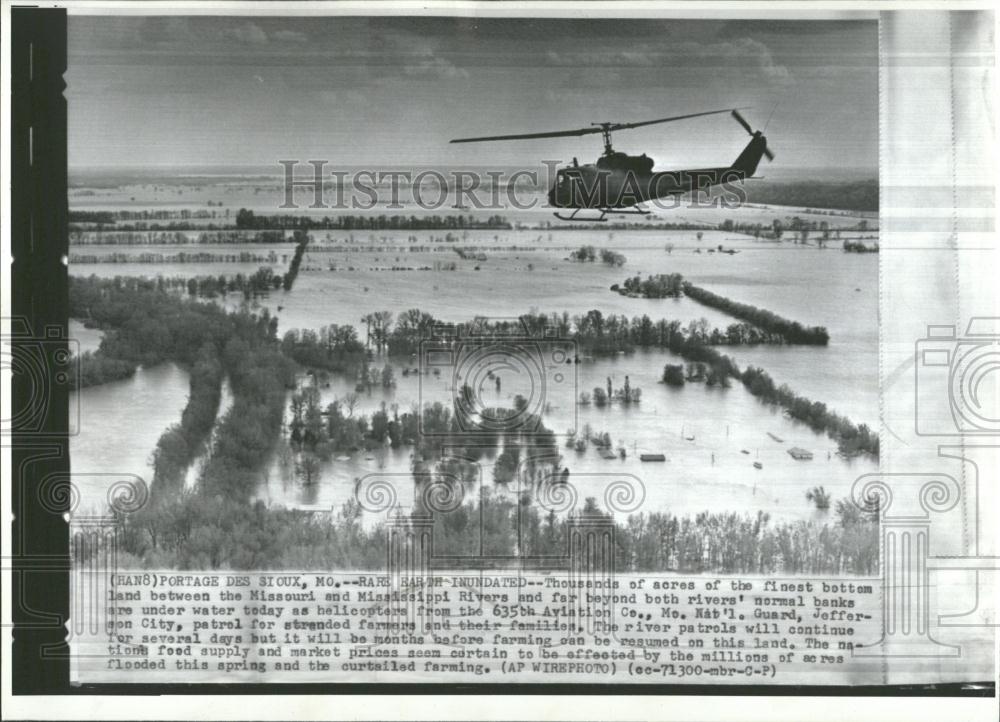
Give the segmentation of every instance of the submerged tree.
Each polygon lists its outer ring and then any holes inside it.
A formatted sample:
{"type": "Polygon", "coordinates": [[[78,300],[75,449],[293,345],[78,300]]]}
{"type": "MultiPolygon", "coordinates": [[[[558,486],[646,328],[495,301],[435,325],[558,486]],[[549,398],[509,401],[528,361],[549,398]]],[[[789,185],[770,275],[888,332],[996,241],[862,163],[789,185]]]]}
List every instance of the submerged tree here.
{"type": "Polygon", "coordinates": [[[818,510],[824,511],[830,509],[831,495],[825,491],[824,486],[817,486],[807,491],[805,496],[807,500],[813,503],[818,510]]]}

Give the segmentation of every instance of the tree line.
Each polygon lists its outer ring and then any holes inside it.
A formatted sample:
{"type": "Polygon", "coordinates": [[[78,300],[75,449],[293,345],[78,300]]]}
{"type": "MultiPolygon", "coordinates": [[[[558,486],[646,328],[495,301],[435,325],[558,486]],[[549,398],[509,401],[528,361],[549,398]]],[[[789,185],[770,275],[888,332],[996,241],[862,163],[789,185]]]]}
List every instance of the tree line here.
{"type": "Polygon", "coordinates": [[[287,272],[284,275],[282,281],[282,288],[286,291],[290,291],[297,277],[302,258],[306,248],[310,240],[308,233],[300,230],[295,230],[293,234],[293,239],[296,244],[295,250],[287,272]]]}
{"type": "Polygon", "coordinates": [[[283,288],[284,284],[284,275],[273,271],[270,267],[260,267],[256,272],[246,275],[240,272],[234,276],[227,276],[223,273],[216,276],[201,276],[173,279],[174,283],[181,283],[190,296],[209,299],[213,299],[220,296],[224,297],[230,293],[241,293],[247,300],[268,296],[270,292],[283,288]]]}
{"type": "Polygon", "coordinates": [[[732,300],[685,281],[683,285],[684,295],[698,302],[748,322],[767,331],[780,335],[788,344],[827,345],[829,341],[829,334],[825,327],[817,326],[807,327],[797,322],[782,317],[768,310],[732,300]]]}
{"type": "Polygon", "coordinates": [[[233,230],[227,231],[202,231],[194,239],[185,231],[143,231],[96,230],[92,231],[77,231],[69,234],[69,245],[119,245],[123,246],[146,245],[180,245],[203,244],[221,245],[226,244],[279,244],[291,241],[283,230],[267,230],[251,232],[233,230]]]}
{"type": "Polygon", "coordinates": [[[796,394],[786,385],[778,386],[768,374],[761,368],[750,366],[737,376],[750,393],[763,401],[782,407],[790,417],[806,424],[816,432],[826,433],[837,442],[842,453],[848,454],[867,453],[877,457],[879,453],[879,436],[864,424],[856,425],[827,408],[824,403],[810,400],[796,394]]]}
{"type": "Polygon", "coordinates": [[[864,253],[879,253],[879,244],[876,242],[869,246],[862,241],[857,241],[845,240],[843,243],[843,249],[845,252],[866,254],[864,253]]]}
{"type": "Polygon", "coordinates": [[[321,513],[267,506],[261,501],[247,503],[220,495],[205,495],[196,491],[181,491],[171,503],[158,502],[126,518],[122,526],[119,562],[123,568],[177,569],[205,570],[216,569],[248,570],[269,569],[354,569],[377,570],[385,564],[385,533],[382,524],[366,530],[361,523],[362,508],[352,500],[336,511],[321,513]]]}
{"type": "Polygon", "coordinates": [[[241,208],[236,215],[235,228],[260,230],[264,229],[380,230],[421,230],[512,229],[511,223],[503,216],[495,215],[482,219],[463,214],[416,216],[394,215],[344,215],[317,217],[305,215],[282,214],[265,216],[256,215],[252,210],[241,208]]]}
{"type": "Polygon", "coordinates": [[[157,494],[162,494],[165,489],[178,490],[183,483],[186,470],[197,457],[214,426],[221,399],[221,389],[224,373],[217,351],[213,344],[207,342],[199,352],[198,358],[190,371],[190,394],[179,423],[171,425],[159,438],[153,453],[153,483],[157,494]]]}
{"type": "Polygon", "coordinates": [[[730,327],[725,335],[713,336],[709,343],[727,343],[733,345],[744,343],[779,343],[825,345],[829,343],[829,335],[825,327],[807,327],[797,322],[786,319],[770,311],[724,297],[685,281],[680,273],[650,275],[644,280],[638,275],[625,280],[621,286],[613,284],[611,290],[629,297],[638,297],[650,299],[679,298],[682,294],[698,302],[721,311],[744,321],[763,332],[759,334],[737,327],[730,327]]]}
{"type": "MultiPolygon", "coordinates": [[[[183,491],[169,513],[130,518],[123,529],[123,567],[254,570],[259,569],[385,569],[387,535],[382,523],[367,530],[361,525],[361,507],[353,499],[334,512],[319,513],[269,508],[261,502],[239,504],[221,497],[207,498],[183,491]]],[[[637,513],[614,523],[614,563],[618,571],[639,573],[818,574],[874,575],[879,567],[877,515],[858,510],[849,502],[841,502],[830,522],[807,521],[772,523],[767,514],[705,513],[680,517],[667,512],[637,513]]],[[[482,548],[484,554],[500,556],[558,556],[568,553],[568,518],[543,511],[529,497],[487,492],[451,511],[433,514],[433,551],[439,555],[469,555],[469,550],[482,548]]],[[[590,497],[584,503],[583,515],[607,517],[590,497]]]]}

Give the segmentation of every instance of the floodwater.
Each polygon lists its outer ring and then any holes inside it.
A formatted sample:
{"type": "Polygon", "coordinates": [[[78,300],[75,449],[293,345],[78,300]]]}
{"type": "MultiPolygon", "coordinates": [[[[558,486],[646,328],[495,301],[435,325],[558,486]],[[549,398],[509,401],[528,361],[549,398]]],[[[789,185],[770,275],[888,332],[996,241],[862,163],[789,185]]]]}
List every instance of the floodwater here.
{"type": "MultiPolygon", "coordinates": [[[[719,347],[741,365],[761,365],[775,380],[855,421],[875,426],[878,418],[877,353],[878,256],[843,253],[833,240],[829,248],[768,242],[721,231],[706,231],[699,241],[693,231],[617,231],[522,229],[511,231],[457,231],[449,242],[444,231],[316,232],[292,292],[277,291],[259,302],[278,317],[280,331],[353,323],[363,339],[362,316],[372,311],[418,308],[444,321],[465,321],[477,315],[511,318],[527,312],[568,312],[572,317],[596,308],[604,312],[687,322],[702,318],[723,329],[735,319],[685,298],[652,300],[623,297],[608,288],[630,276],[678,272],[696,284],[740,302],[756,305],[807,325],[826,325],[832,339],[827,347],[719,347]],[[624,267],[568,261],[568,249],[586,244],[613,249],[627,256],[624,267]],[[453,247],[475,246],[486,260],[461,259],[453,247]],[[720,245],[737,254],[709,253],[720,245]]],[[[724,390],[691,383],[679,391],[657,383],[664,364],[683,361],[657,349],[576,366],[577,382],[549,393],[546,425],[561,434],[573,426],[607,432],[626,449],[627,459],[603,460],[593,446],[583,454],[563,448],[564,461],[581,496],[602,499],[608,478],[633,475],[645,489],[641,510],[692,514],[701,511],[767,511],[777,518],[808,518],[816,514],[804,497],[806,489],[821,484],[837,498],[845,496],[856,476],[876,470],[878,464],[867,458],[846,460],[836,456],[836,443],[758,402],[737,384],[724,390]],[[608,375],[618,389],[627,375],[643,392],[640,405],[577,406],[578,392],[605,386],[608,375]],[[795,461],[786,452],[793,445],[813,451],[813,461],[795,461]],[[666,463],[642,463],[637,455],[650,452],[666,454],[666,463]]],[[[145,370],[134,379],[80,392],[85,428],[71,443],[74,469],[131,469],[149,475],[148,456],[165,427],[179,419],[188,391],[186,374],[174,365],[145,370]]],[[[394,475],[402,506],[412,503],[410,449],[361,452],[324,464],[319,482],[305,487],[277,459],[261,476],[260,499],[291,506],[336,508],[351,497],[356,480],[370,474],[394,475]]],[[[405,410],[421,400],[449,400],[451,377],[402,377],[401,365],[416,366],[410,359],[395,359],[397,388],[372,391],[355,413],[371,413],[383,401],[405,410]]],[[[71,264],[75,276],[232,274],[255,270],[256,264],[98,264],[71,264]]],[[[214,252],[277,254],[276,270],[283,271],[291,245],[239,244],[210,249],[214,252]]],[[[353,390],[354,381],[333,378],[323,392],[324,404],[353,390]]],[[[82,253],[150,251],[151,246],[76,246],[82,253]]],[[[205,251],[206,245],[156,247],[156,252],[205,251]]],[[[189,484],[197,475],[198,461],[189,472],[189,484]]]]}
{"type": "Polygon", "coordinates": [[[103,330],[87,328],[82,322],[70,318],[68,326],[69,342],[77,347],[70,349],[72,353],[83,353],[96,351],[99,347],[103,336],[103,330]]]}
{"type": "MultiPolygon", "coordinates": [[[[788,243],[756,242],[750,237],[719,231],[705,231],[700,242],[693,231],[479,231],[457,232],[449,243],[444,232],[316,232],[291,293],[277,291],[259,302],[279,318],[280,333],[293,328],[317,328],[331,323],[361,325],[361,316],[376,310],[400,311],[417,307],[444,321],[465,321],[477,315],[512,318],[531,311],[583,314],[595,308],[604,312],[687,322],[705,317],[711,326],[724,328],[736,319],[687,299],[629,299],[608,289],[629,276],[679,272],[692,282],[734,300],[759,306],[807,325],[826,326],[832,338],[828,347],[721,347],[741,365],[759,365],[801,395],[824,402],[852,420],[873,426],[877,420],[878,256],[844,253],[833,241],[827,249],[788,243]],[[567,261],[568,249],[587,244],[616,250],[627,257],[623,267],[567,261]],[[454,250],[454,246],[477,247],[487,260],[462,260],[454,250]],[[739,253],[710,253],[720,245],[739,253]],[[456,270],[439,270],[452,262],[456,270]],[[408,247],[435,248],[409,252],[408,247]]],[[[73,264],[70,271],[77,275],[184,275],[251,273],[257,266],[243,263],[119,264],[73,264]]],[[[242,250],[288,258],[290,246],[259,244],[164,246],[163,250],[215,251],[237,254],[242,250]]],[[[139,252],[147,247],[85,246],[86,252],[117,251],[139,252]]],[[[231,293],[226,302],[238,305],[243,296],[231,293]]]]}
{"type": "MultiPolygon", "coordinates": [[[[604,496],[610,483],[622,479],[640,489],[644,499],[635,510],[695,514],[701,511],[766,511],[776,519],[806,519],[818,515],[803,496],[810,487],[822,485],[838,499],[848,495],[852,483],[859,475],[877,471],[877,463],[866,457],[847,459],[838,456],[836,442],[784,417],[777,409],[762,404],[737,383],[725,390],[691,382],[679,390],[657,383],[664,363],[683,363],[668,352],[656,350],[578,365],[575,387],[581,391],[606,386],[609,375],[616,390],[622,386],[627,373],[631,387],[642,388],[641,402],[630,405],[615,403],[604,407],[576,405],[568,388],[553,390],[551,379],[546,387],[544,424],[559,435],[563,466],[570,468],[570,479],[579,492],[579,503],[593,495],[605,509],[604,496]],[[627,458],[603,459],[593,444],[583,453],[562,446],[568,429],[589,427],[596,433],[609,432],[616,449],[624,447],[627,458]],[[812,461],[796,461],[786,452],[796,446],[812,451],[812,461]],[[641,462],[639,454],[663,453],[667,462],[641,462]]],[[[352,496],[357,480],[387,479],[396,489],[400,506],[412,506],[411,448],[363,450],[324,463],[317,483],[305,485],[277,457],[265,475],[258,498],[283,505],[336,510],[352,496]]],[[[450,374],[401,376],[406,360],[393,359],[397,387],[362,393],[355,414],[369,415],[385,403],[388,409],[397,404],[401,414],[421,401],[448,401],[455,382],[450,374]]],[[[323,405],[353,392],[354,381],[334,378],[319,385],[323,405]]],[[[483,401],[512,407],[515,391],[527,387],[524,379],[508,378],[501,392],[483,401]]],[[[481,472],[482,481],[492,486],[492,465],[485,462],[481,472]]],[[[513,487],[497,490],[513,494],[513,487]]]]}
{"type": "Polygon", "coordinates": [[[71,393],[70,403],[71,415],[78,408],[80,416],[80,433],[69,437],[71,474],[80,494],[80,510],[86,513],[103,511],[111,484],[120,479],[138,477],[149,485],[152,481],[151,455],[160,436],[167,427],[179,421],[188,398],[189,386],[189,373],[176,364],[168,362],[149,368],[139,368],[132,378],[83,389],[71,393]]]}

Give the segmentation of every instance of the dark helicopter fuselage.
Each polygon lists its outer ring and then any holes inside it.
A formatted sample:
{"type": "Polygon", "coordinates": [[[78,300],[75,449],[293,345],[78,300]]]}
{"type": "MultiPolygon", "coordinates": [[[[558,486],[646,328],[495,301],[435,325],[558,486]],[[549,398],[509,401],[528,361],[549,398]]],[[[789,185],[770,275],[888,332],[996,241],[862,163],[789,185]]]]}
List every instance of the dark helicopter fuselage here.
{"type": "Polygon", "coordinates": [[[618,209],[629,208],[645,201],[686,194],[693,191],[706,190],[714,186],[739,183],[754,174],[766,148],[766,140],[758,131],[731,166],[657,172],[653,172],[654,160],[646,155],[634,156],[614,151],[603,154],[595,164],[575,165],[557,170],[556,180],[549,192],[548,199],[551,206],[561,208],[584,209],[618,209]]]}

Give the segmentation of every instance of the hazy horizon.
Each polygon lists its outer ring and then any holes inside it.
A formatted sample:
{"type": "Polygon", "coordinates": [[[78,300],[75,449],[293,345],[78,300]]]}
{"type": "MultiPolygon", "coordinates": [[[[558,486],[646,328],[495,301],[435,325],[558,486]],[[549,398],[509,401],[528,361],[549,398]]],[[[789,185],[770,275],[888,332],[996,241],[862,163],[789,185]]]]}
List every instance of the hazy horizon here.
{"type": "MultiPolygon", "coordinates": [[[[69,187],[88,187],[88,183],[131,181],[164,181],[184,179],[205,179],[209,181],[230,178],[258,178],[277,181],[284,175],[281,166],[213,165],[98,165],[69,167],[69,187]]],[[[811,181],[820,182],[841,182],[878,180],[877,168],[854,167],[818,168],[779,168],[771,166],[761,168],[757,177],[764,181],[781,182],[811,181]]],[[[535,170],[541,183],[546,181],[545,169],[540,163],[530,166],[437,165],[436,169],[447,176],[450,170],[504,172],[503,181],[515,170],[535,170]]],[[[427,165],[373,165],[371,171],[417,171],[432,167],[427,165]]],[[[328,172],[334,170],[351,172],[361,170],[363,166],[338,165],[330,164],[326,167],[328,180],[334,180],[328,172]]],[[[311,178],[312,167],[302,162],[296,169],[296,178],[311,178]]]]}

